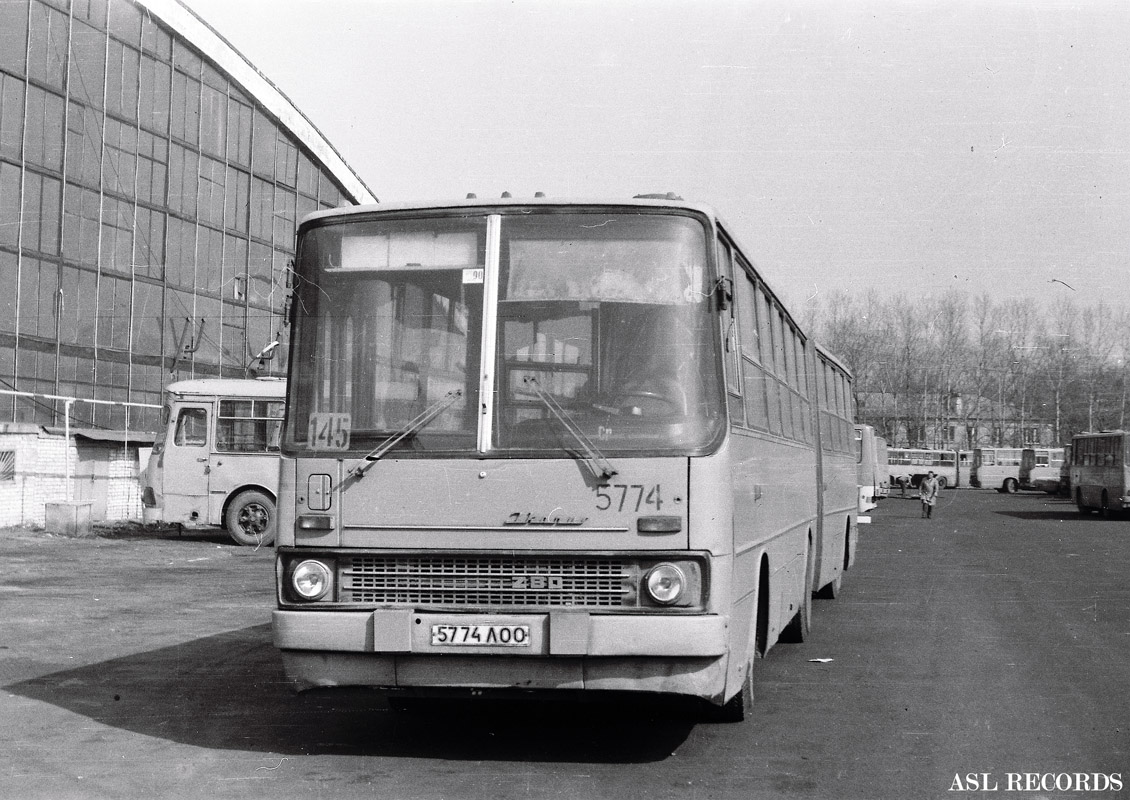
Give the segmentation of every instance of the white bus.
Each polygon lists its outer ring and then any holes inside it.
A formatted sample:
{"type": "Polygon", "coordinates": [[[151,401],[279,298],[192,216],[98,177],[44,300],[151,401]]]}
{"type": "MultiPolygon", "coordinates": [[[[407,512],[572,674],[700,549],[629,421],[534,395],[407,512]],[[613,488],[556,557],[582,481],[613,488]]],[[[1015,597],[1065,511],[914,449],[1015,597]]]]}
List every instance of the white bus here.
{"type": "Polygon", "coordinates": [[[275,378],[251,379],[200,379],[175,382],[166,387],[162,414],[163,430],[159,433],[150,456],[142,498],[147,520],[179,524],[192,527],[223,526],[232,539],[242,545],[271,545],[274,541],[279,469],[279,440],[284,413],[285,381],[275,378]]]}
{"type": "Polygon", "coordinates": [[[1096,433],[1077,434],[1072,438],[1071,450],[1070,487],[1079,512],[1085,516],[1097,510],[1107,519],[1123,515],[1130,507],[1130,436],[1123,429],[1096,433]]]}
{"type": "MultiPolygon", "coordinates": [[[[1001,447],[981,447],[974,450],[973,466],[970,476],[970,484],[976,488],[994,489],[1002,493],[1014,493],[1023,488],[1037,488],[1032,484],[1021,479],[1021,468],[1024,458],[1025,448],[1001,447]]],[[[1033,466],[1040,465],[1034,474],[1041,478],[1045,472],[1048,477],[1054,474],[1058,482],[1058,468],[1063,460],[1063,448],[1031,448],[1034,462],[1033,466]],[[1053,463],[1055,467],[1054,472],[1044,468],[1053,463]]]]}
{"type": "Polygon", "coordinates": [[[903,494],[909,487],[917,487],[928,472],[933,471],[938,480],[940,489],[955,488],[963,484],[962,477],[969,475],[970,455],[968,451],[916,448],[887,448],[890,473],[890,485],[901,487],[903,494]]]}
{"type": "Polygon", "coordinates": [[[643,197],[625,201],[467,200],[439,206],[385,205],[314,212],[299,227],[287,415],[282,446],[274,639],[289,678],[299,687],[363,685],[385,691],[396,705],[406,696],[453,693],[628,690],[700,697],[719,719],[742,720],[752,707],[753,667],[778,641],[808,637],[812,595],[834,597],[855,550],[857,502],[850,373],[808,339],[709,207],[672,198],[643,197]]]}
{"type": "Polygon", "coordinates": [[[1066,448],[1025,448],[1022,453],[1018,477],[1020,488],[1041,491],[1052,495],[1060,491],[1062,469],[1068,457],[1066,448]]]}
{"type": "Polygon", "coordinates": [[[857,464],[857,481],[859,489],[859,522],[870,522],[870,518],[865,516],[878,505],[878,501],[889,495],[890,476],[887,449],[885,439],[876,435],[874,428],[869,425],[857,424],[854,426],[857,464]]]}

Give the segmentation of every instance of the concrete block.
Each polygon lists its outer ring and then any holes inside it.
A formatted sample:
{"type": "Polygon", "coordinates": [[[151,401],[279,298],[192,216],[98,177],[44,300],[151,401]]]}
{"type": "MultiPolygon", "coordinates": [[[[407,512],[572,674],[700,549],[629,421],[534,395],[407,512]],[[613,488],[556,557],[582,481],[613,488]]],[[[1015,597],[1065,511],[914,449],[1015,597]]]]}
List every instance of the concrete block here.
{"type": "Polygon", "coordinates": [[[45,526],[48,531],[59,534],[83,537],[93,536],[92,516],[91,512],[93,503],[85,501],[71,501],[69,502],[48,502],[45,507],[45,526]]]}

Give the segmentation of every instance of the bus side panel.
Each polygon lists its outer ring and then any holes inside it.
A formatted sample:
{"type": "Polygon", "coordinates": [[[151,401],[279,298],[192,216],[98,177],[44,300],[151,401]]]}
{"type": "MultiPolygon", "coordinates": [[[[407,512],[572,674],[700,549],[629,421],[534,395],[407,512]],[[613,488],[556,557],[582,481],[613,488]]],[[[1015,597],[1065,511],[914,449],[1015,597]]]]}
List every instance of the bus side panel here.
{"type": "MultiPolygon", "coordinates": [[[[711,475],[705,470],[694,471],[709,460],[692,460],[692,487],[732,486],[732,498],[716,496],[713,502],[732,511],[733,575],[728,597],[717,597],[718,607],[732,609],[731,658],[727,673],[727,695],[732,695],[740,686],[740,677],[745,664],[752,658],[755,641],[754,623],[759,591],[768,591],[769,629],[763,632],[768,650],[803,602],[806,560],[805,553],[808,534],[816,528],[816,495],[812,486],[816,473],[815,452],[798,444],[779,441],[756,433],[735,431],[728,440],[729,475],[711,475]],[[758,587],[761,560],[769,560],[769,587],[758,587]]],[[[701,545],[692,539],[692,548],[701,545]]],[[[692,509],[700,506],[692,500],[692,509]]]]}
{"type": "Polygon", "coordinates": [[[853,455],[825,451],[822,456],[824,511],[820,533],[817,539],[817,577],[816,588],[820,588],[835,580],[854,559],[855,538],[857,534],[858,489],[855,483],[856,467],[853,455]]]}
{"type": "MultiPolygon", "coordinates": [[[[276,529],[276,544],[282,546],[295,546],[296,496],[296,471],[298,462],[294,459],[283,456],[279,458],[278,491],[276,514],[277,524],[276,529]]],[[[336,530],[328,532],[333,538],[332,545],[337,543],[336,530]]],[[[321,542],[327,544],[332,542],[321,542]]]]}

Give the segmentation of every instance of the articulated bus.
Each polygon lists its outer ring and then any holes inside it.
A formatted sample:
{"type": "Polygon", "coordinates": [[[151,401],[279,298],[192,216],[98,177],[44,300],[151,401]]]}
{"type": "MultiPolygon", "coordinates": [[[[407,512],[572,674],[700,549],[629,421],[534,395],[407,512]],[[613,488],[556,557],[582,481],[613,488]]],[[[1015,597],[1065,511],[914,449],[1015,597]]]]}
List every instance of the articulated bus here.
{"type": "Polygon", "coordinates": [[[878,501],[889,495],[890,475],[886,442],[884,438],[876,435],[874,427],[857,423],[854,427],[857,465],[857,480],[859,491],[858,519],[860,523],[871,521],[865,515],[877,506],[878,501]]]}
{"type": "Polygon", "coordinates": [[[274,641],[295,687],[368,686],[387,694],[394,709],[419,696],[490,693],[635,691],[696,697],[716,720],[742,720],[752,708],[753,666],[777,642],[808,637],[813,596],[835,597],[853,557],[857,527],[851,374],[809,340],[709,208],[672,197],[646,196],[625,201],[467,200],[441,206],[367,206],[317,212],[304,218],[298,232],[287,406],[280,491],[274,641]]]}
{"type": "Polygon", "coordinates": [[[162,413],[164,429],[159,433],[149,459],[142,497],[146,520],[180,524],[191,527],[223,526],[232,539],[242,545],[265,546],[272,544],[275,536],[275,505],[279,475],[279,443],[283,420],[285,381],[275,378],[251,379],[199,379],[174,382],[166,387],[162,413]]]}
{"type": "Polygon", "coordinates": [[[917,487],[928,472],[933,471],[939,483],[939,489],[962,486],[962,475],[967,475],[969,468],[969,455],[967,451],[912,448],[888,448],[888,461],[890,469],[890,484],[900,486],[904,493],[908,487],[917,487]]]}
{"type": "MultiPolygon", "coordinates": [[[[1021,467],[1024,460],[1025,448],[999,447],[981,447],[974,450],[973,466],[970,476],[970,484],[976,488],[994,489],[1003,493],[1014,493],[1023,488],[1037,488],[1028,480],[1022,480],[1021,467]]],[[[1032,448],[1033,467],[1040,466],[1035,470],[1034,477],[1050,476],[1054,474],[1058,478],[1058,468],[1063,460],[1063,448],[1032,448]],[[1054,463],[1054,470],[1042,468],[1054,463]]]]}
{"type": "Polygon", "coordinates": [[[1084,516],[1098,510],[1107,519],[1122,515],[1130,506],[1130,435],[1122,430],[1077,434],[1072,438],[1071,451],[1070,484],[1074,499],[1080,513],[1084,516]]]}

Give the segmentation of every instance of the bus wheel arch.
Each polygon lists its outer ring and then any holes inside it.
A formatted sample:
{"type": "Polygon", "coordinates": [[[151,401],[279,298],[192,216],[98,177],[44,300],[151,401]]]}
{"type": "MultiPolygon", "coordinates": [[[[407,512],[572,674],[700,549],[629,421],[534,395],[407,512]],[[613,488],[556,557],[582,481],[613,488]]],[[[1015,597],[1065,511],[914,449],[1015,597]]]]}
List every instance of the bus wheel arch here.
{"type": "Polygon", "coordinates": [[[1004,480],[1001,489],[1003,493],[1012,494],[1016,493],[1018,490],[1018,482],[1015,478],[1009,477],[1004,480]]]}
{"type": "Polygon", "coordinates": [[[947,478],[944,476],[937,476],[937,484],[939,491],[948,488],[948,483],[947,478]]]}
{"type": "Polygon", "coordinates": [[[1089,515],[1092,513],[1093,509],[1084,503],[1082,489],[1076,486],[1075,495],[1075,500],[1078,510],[1081,515],[1089,515]]]}
{"type": "Polygon", "coordinates": [[[272,493],[260,486],[246,486],[233,491],[226,502],[223,514],[224,527],[229,536],[238,544],[248,546],[273,546],[276,536],[277,514],[276,499],[272,493]]]}
{"type": "Polygon", "coordinates": [[[823,586],[814,594],[818,599],[833,600],[838,597],[842,589],[843,575],[850,566],[852,554],[851,550],[852,540],[851,534],[852,530],[850,516],[846,524],[844,540],[843,562],[841,566],[841,570],[834,579],[823,586]]]}
{"type": "Polygon", "coordinates": [[[763,555],[760,563],[754,628],[753,647],[750,656],[750,661],[765,657],[768,650],[768,634],[770,622],[770,574],[767,554],[763,555]]]}
{"type": "Polygon", "coordinates": [[[812,605],[811,600],[814,594],[814,584],[817,579],[815,573],[815,549],[814,538],[810,530],[806,541],[805,568],[800,605],[795,614],[781,632],[780,640],[787,643],[802,643],[810,639],[811,627],[812,605]]]}
{"type": "Polygon", "coordinates": [[[769,570],[767,557],[763,554],[761,559],[756,594],[756,605],[753,623],[753,631],[747,651],[740,688],[732,697],[721,705],[710,705],[705,715],[710,722],[733,723],[744,721],[752,715],[754,704],[753,674],[757,660],[764,658],[768,648],[768,632],[770,611],[769,604],[769,570]]]}

